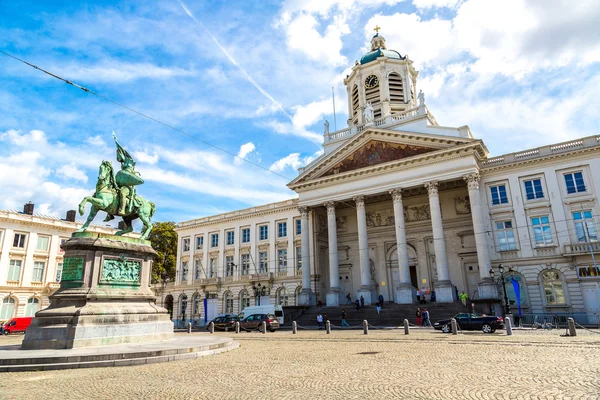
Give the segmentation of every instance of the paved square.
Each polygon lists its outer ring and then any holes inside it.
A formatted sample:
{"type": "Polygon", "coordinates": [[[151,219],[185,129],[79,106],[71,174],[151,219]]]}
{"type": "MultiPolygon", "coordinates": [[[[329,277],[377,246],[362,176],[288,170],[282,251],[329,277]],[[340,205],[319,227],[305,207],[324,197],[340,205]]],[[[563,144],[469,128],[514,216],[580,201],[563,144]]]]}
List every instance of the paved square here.
{"type": "MultiPolygon", "coordinates": [[[[582,331],[575,338],[559,337],[565,331],[516,331],[512,338],[501,334],[485,335],[475,332],[453,336],[427,330],[415,329],[406,337],[402,331],[370,331],[366,337],[361,331],[334,331],[329,336],[323,331],[299,331],[298,336],[285,331],[264,335],[257,333],[216,333],[239,340],[241,348],[223,354],[187,361],[126,367],[39,372],[10,373],[0,375],[0,397],[10,399],[70,398],[121,399],[246,399],[301,399],[324,398],[330,399],[389,398],[426,399],[600,399],[600,334],[582,331]]],[[[0,338],[0,344],[18,343],[20,338],[0,338]]]]}

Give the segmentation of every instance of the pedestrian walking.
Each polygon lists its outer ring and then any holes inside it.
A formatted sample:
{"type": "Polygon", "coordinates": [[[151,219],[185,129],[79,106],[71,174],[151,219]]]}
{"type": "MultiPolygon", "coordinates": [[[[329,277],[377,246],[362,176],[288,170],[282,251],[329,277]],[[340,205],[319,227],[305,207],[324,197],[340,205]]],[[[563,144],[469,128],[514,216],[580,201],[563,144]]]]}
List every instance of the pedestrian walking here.
{"type": "Polygon", "coordinates": [[[318,313],[316,319],[319,326],[319,330],[322,330],[323,328],[323,315],[320,313],[318,313]]]}
{"type": "Polygon", "coordinates": [[[356,299],[355,303],[356,311],[359,311],[360,309],[360,303],[358,299],[356,299]]]}
{"type": "Polygon", "coordinates": [[[320,300],[318,300],[317,305],[318,308],[321,308],[322,306],[322,301],[320,300]]]}
{"type": "Polygon", "coordinates": [[[380,294],[378,298],[379,302],[381,308],[383,308],[384,302],[384,298],[382,294],[380,294]]]}
{"type": "Polygon", "coordinates": [[[360,304],[361,308],[364,308],[365,302],[364,298],[361,294],[360,300],[360,304]]]}
{"type": "Polygon", "coordinates": [[[421,326],[422,318],[422,313],[420,308],[417,308],[416,312],[417,326],[421,326]]]}
{"type": "Polygon", "coordinates": [[[462,290],[459,296],[459,297],[464,307],[467,307],[467,301],[468,297],[466,293],[465,294],[462,290]]]}
{"type": "Polygon", "coordinates": [[[347,305],[351,305],[352,303],[351,296],[349,292],[346,296],[347,301],[347,305]]]}
{"type": "Polygon", "coordinates": [[[416,289],[416,297],[417,303],[420,303],[421,296],[420,291],[419,289],[416,289]]]}
{"type": "Polygon", "coordinates": [[[346,320],[346,314],[344,310],[341,310],[341,315],[342,327],[350,327],[346,320]]]}
{"type": "Polygon", "coordinates": [[[378,300],[376,303],[376,309],[378,314],[380,314],[381,310],[381,304],[378,300]]]}
{"type": "Polygon", "coordinates": [[[423,316],[422,314],[423,320],[423,326],[432,326],[430,320],[429,313],[430,312],[426,309],[423,310],[423,316]]]}

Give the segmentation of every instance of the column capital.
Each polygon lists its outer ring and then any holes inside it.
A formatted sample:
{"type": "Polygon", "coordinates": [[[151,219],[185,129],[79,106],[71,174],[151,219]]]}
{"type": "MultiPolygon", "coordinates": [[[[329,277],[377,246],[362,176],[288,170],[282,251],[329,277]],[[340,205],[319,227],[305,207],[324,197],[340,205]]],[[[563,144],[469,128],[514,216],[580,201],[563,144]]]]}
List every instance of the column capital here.
{"type": "Polygon", "coordinates": [[[398,188],[399,189],[394,189],[389,191],[389,192],[392,196],[394,202],[397,202],[402,201],[402,189],[398,188]]]}
{"type": "Polygon", "coordinates": [[[364,196],[360,195],[362,196],[357,196],[352,199],[356,202],[356,206],[364,208],[365,207],[365,203],[364,196]]]}
{"type": "Polygon", "coordinates": [[[438,191],[439,183],[436,181],[430,181],[432,182],[427,182],[423,185],[427,188],[429,196],[434,196],[438,195],[438,191]]]}
{"type": "Polygon", "coordinates": [[[301,215],[301,218],[308,218],[309,212],[309,211],[308,207],[304,206],[300,206],[299,205],[298,210],[301,215]]]}
{"type": "Polygon", "coordinates": [[[331,213],[335,214],[335,203],[334,201],[331,201],[324,203],[324,205],[327,209],[328,214],[332,214],[331,213]]]}
{"type": "Polygon", "coordinates": [[[463,177],[463,178],[467,183],[469,191],[470,190],[479,190],[479,184],[480,178],[481,178],[479,173],[473,173],[463,177]]]}

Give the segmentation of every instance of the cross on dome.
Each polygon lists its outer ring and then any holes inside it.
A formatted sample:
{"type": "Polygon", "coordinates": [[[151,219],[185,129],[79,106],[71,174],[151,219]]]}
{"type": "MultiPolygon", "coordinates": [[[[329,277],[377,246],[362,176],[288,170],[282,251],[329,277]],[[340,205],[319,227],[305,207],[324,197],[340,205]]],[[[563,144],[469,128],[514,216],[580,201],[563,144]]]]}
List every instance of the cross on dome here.
{"type": "Polygon", "coordinates": [[[378,35],[380,29],[382,28],[377,25],[376,26],[374,29],[378,35]]]}

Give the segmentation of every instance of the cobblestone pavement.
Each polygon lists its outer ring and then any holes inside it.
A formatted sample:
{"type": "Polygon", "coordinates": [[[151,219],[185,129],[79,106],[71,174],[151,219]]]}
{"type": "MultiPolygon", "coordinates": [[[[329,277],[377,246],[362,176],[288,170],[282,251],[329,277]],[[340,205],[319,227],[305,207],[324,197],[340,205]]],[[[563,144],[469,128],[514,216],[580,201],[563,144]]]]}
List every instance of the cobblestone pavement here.
{"type": "MultiPolygon", "coordinates": [[[[317,399],[382,399],[395,398],[418,399],[600,399],[600,334],[582,331],[575,338],[559,337],[565,331],[516,331],[510,338],[501,333],[485,335],[475,331],[454,336],[419,328],[406,337],[402,331],[370,331],[366,337],[361,331],[334,331],[329,336],[323,331],[301,331],[295,336],[291,332],[224,334],[219,335],[233,337],[241,343],[240,349],[217,355],[193,360],[128,367],[0,374],[0,398],[13,399],[216,399],[317,399]]],[[[0,338],[0,345],[18,343],[21,338],[0,338]]]]}

